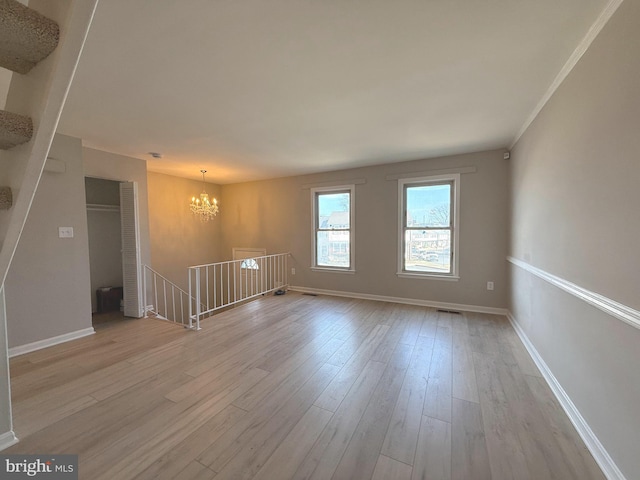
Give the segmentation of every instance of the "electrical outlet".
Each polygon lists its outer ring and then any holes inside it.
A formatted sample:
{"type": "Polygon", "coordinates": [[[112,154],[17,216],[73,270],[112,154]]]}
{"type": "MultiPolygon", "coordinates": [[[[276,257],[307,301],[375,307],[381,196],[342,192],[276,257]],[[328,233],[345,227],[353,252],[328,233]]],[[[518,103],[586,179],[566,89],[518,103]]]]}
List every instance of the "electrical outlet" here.
{"type": "Polygon", "coordinates": [[[487,290],[492,291],[494,290],[494,282],[490,281],[488,281],[487,284],[487,290]]]}
{"type": "Polygon", "coordinates": [[[74,232],[73,227],[59,227],[59,238],[73,238],[74,236],[74,232]]]}
{"type": "Polygon", "coordinates": [[[296,275],[296,271],[295,267],[292,267],[291,269],[291,273],[292,275],[296,275]]]}

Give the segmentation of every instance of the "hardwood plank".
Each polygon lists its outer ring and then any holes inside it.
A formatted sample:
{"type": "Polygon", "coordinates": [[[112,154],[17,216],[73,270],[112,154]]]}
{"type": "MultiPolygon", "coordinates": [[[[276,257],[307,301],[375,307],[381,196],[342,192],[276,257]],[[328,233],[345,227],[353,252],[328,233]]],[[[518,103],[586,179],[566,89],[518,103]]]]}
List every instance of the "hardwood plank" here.
{"type": "Polygon", "coordinates": [[[384,372],[386,365],[379,362],[369,362],[364,369],[346,396],[344,401],[333,416],[316,443],[292,478],[296,479],[321,478],[330,478],[338,465],[347,446],[364,412],[372,394],[384,372]]]}
{"type": "Polygon", "coordinates": [[[452,395],[457,398],[471,402],[479,403],[478,389],[472,353],[468,337],[468,333],[462,329],[453,331],[453,341],[452,364],[453,368],[452,379],[452,395]]]}
{"type": "Polygon", "coordinates": [[[431,361],[423,412],[423,415],[439,419],[451,423],[452,384],[452,364],[451,327],[447,326],[439,326],[437,330],[431,361]]]}
{"type": "Polygon", "coordinates": [[[78,453],[83,478],[101,479],[236,478],[400,478],[455,478],[604,480],[601,472],[531,361],[508,321],[500,316],[474,313],[454,315],[427,308],[326,296],[310,297],[291,292],[283,297],[268,296],[221,313],[202,322],[201,332],[188,331],[158,320],[144,319],[101,324],[96,335],[11,359],[15,425],[21,441],[4,453],[78,453]]]}
{"type": "Polygon", "coordinates": [[[503,365],[500,361],[495,359],[493,355],[474,353],[474,361],[478,378],[479,394],[483,424],[492,477],[494,480],[511,479],[516,478],[537,480],[529,470],[525,454],[518,435],[518,431],[509,408],[508,401],[497,370],[497,365],[503,365]]]}
{"type": "Polygon", "coordinates": [[[314,403],[318,407],[335,412],[360,374],[368,363],[373,352],[383,340],[387,333],[390,327],[383,325],[377,325],[343,368],[320,396],[314,403]]]}
{"type": "MultiPolygon", "coordinates": [[[[370,360],[386,363],[389,361],[398,344],[403,336],[409,321],[404,315],[394,315],[394,317],[390,317],[388,321],[390,327],[382,342],[378,345],[372,353],[370,360]]],[[[397,308],[394,313],[400,311],[397,308]]]]}
{"type": "Polygon", "coordinates": [[[195,461],[191,461],[182,471],[181,470],[175,478],[179,478],[181,480],[210,480],[215,478],[216,474],[205,466],[195,461]]]}
{"type": "Polygon", "coordinates": [[[371,480],[410,480],[412,473],[412,467],[388,457],[380,454],[371,480]]]}
{"type": "Polygon", "coordinates": [[[230,461],[235,460],[235,465],[242,464],[241,468],[254,469],[267,452],[267,456],[277,448],[277,441],[287,435],[293,427],[305,413],[320,393],[338,372],[338,368],[332,365],[324,364],[316,370],[310,378],[306,377],[303,385],[292,392],[289,388],[282,389],[270,398],[263,406],[253,411],[199,456],[198,460],[219,473],[230,461]],[[259,449],[254,446],[261,440],[264,442],[259,449]]]}
{"type": "Polygon", "coordinates": [[[421,331],[421,328],[427,311],[422,307],[406,306],[403,313],[406,315],[407,320],[407,324],[399,343],[401,343],[414,346],[421,331]]]}
{"type": "Polygon", "coordinates": [[[413,464],[426,392],[428,376],[433,349],[433,339],[425,336],[420,336],[417,341],[409,367],[396,403],[381,452],[384,455],[409,465],[413,464]]]}
{"type": "Polygon", "coordinates": [[[269,330],[265,328],[258,329],[252,334],[248,331],[244,332],[240,338],[233,337],[217,346],[225,348],[219,348],[218,353],[186,370],[185,374],[195,377],[213,370],[224,362],[248,351],[254,351],[258,350],[271,342],[276,338],[281,341],[283,337],[279,337],[281,332],[290,333],[292,329],[299,329],[304,328],[300,325],[294,323],[295,317],[274,319],[270,322],[268,322],[269,330]]]}
{"type": "MultiPolygon", "coordinates": [[[[81,463],[102,451],[135,429],[159,416],[166,416],[167,410],[172,404],[163,397],[164,391],[174,385],[175,379],[169,375],[149,379],[109,399],[101,401],[43,429],[32,435],[20,437],[20,443],[14,446],[16,453],[36,453],[44,451],[56,453],[74,452],[80,456],[81,463]]],[[[59,399],[52,402],[58,404],[59,399]]],[[[20,415],[28,413],[24,411],[20,415]]]]}
{"type": "Polygon", "coordinates": [[[452,450],[451,454],[452,466],[452,480],[465,480],[469,479],[480,480],[492,480],[491,472],[483,427],[481,410],[479,404],[453,398],[452,431],[452,450]]]}
{"type": "Polygon", "coordinates": [[[604,480],[605,476],[599,468],[593,457],[580,438],[575,428],[565,413],[543,378],[535,376],[525,376],[525,380],[537,402],[545,421],[549,426],[554,437],[563,455],[570,466],[573,477],[579,479],[604,480]]]}
{"type": "Polygon", "coordinates": [[[523,376],[518,369],[509,369],[503,368],[498,371],[510,407],[517,431],[530,471],[538,478],[578,480],[572,472],[554,436],[548,423],[544,418],[523,376]]]}
{"type": "Polygon", "coordinates": [[[364,322],[361,326],[349,336],[345,338],[337,337],[342,340],[342,345],[326,363],[342,368],[354,354],[362,343],[368,338],[375,325],[373,322],[364,322]]]}
{"type": "Polygon", "coordinates": [[[96,480],[120,478],[130,478],[140,473],[150,466],[157,457],[169,451],[175,446],[198,429],[202,422],[222,413],[225,408],[231,404],[234,399],[269,372],[255,369],[231,388],[191,408],[184,409],[184,405],[176,404],[175,408],[183,407],[182,414],[172,422],[167,424],[163,418],[156,419],[156,423],[146,424],[121,441],[120,445],[115,445],[106,452],[101,452],[101,457],[111,457],[107,468],[94,469],[85,469],[87,476],[96,480]],[[138,448],[131,449],[129,445],[134,445],[138,448]]]}
{"type": "Polygon", "coordinates": [[[37,403],[37,407],[32,401],[27,407],[23,404],[17,403],[14,408],[15,418],[14,427],[17,434],[21,436],[27,436],[33,433],[68,417],[77,412],[97,403],[96,399],[90,396],[83,396],[78,398],[71,398],[66,402],[62,404],[43,401],[37,403]],[[23,412],[29,412],[28,416],[23,412]]]}
{"type": "Polygon", "coordinates": [[[438,322],[438,315],[435,309],[427,308],[425,311],[425,315],[423,319],[419,334],[421,336],[425,336],[435,338],[437,330],[438,322]]]}
{"type": "Polygon", "coordinates": [[[514,357],[520,370],[520,372],[526,375],[534,376],[542,378],[542,375],[535,363],[524,346],[521,340],[513,329],[509,331],[505,332],[505,336],[510,345],[514,357]]]}
{"type": "Polygon", "coordinates": [[[419,437],[415,459],[412,472],[411,480],[447,480],[451,479],[451,424],[431,417],[423,416],[421,424],[419,437]]]}
{"type": "MultiPolygon", "coordinates": [[[[159,456],[153,463],[137,476],[135,480],[170,480],[174,478],[183,478],[183,470],[193,463],[206,467],[198,462],[194,462],[195,458],[234,424],[248,412],[230,405],[205,423],[192,434],[187,437],[167,453],[159,456]]],[[[212,476],[216,473],[211,470],[207,469],[212,476]]]]}
{"type": "Polygon", "coordinates": [[[493,356],[494,359],[499,360],[505,367],[517,367],[517,363],[509,342],[505,337],[505,332],[512,328],[505,317],[499,317],[492,315],[476,313],[464,313],[468,319],[469,339],[472,351],[475,353],[479,353],[493,356]]]}
{"type": "Polygon", "coordinates": [[[309,369],[309,365],[312,365],[311,370],[317,369],[324,360],[342,346],[344,341],[336,339],[331,339],[316,350],[312,344],[309,349],[301,350],[298,355],[292,357],[278,368],[273,371],[234,402],[234,405],[248,411],[255,408],[272,392],[289,379],[293,378],[291,375],[300,374],[301,368],[305,370],[309,369]]]}
{"type": "Polygon", "coordinates": [[[280,444],[253,478],[253,480],[271,480],[277,478],[291,478],[317,440],[331,418],[333,413],[312,405],[302,418],[280,444]]]}
{"type": "Polygon", "coordinates": [[[398,343],[393,355],[388,364],[350,441],[334,474],[334,478],[355,479],[370,479],[373,474],[397,398],[405,376],[414,346],[407,344],[398,343]]]}

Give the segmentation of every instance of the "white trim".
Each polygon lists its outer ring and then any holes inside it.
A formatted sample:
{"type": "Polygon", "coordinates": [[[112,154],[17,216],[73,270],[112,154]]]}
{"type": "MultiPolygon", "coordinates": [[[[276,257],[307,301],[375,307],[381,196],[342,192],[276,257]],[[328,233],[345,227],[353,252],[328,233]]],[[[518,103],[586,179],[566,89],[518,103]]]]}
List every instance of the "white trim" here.
{"type": "Polygon", "coordinates": [[[0,435],[0,451],[1,451],[19,442],[19,441],[15,434],[12,430],[9,431],[4,433],[0,435]]]}
{"type": "Polygon", "coordinates": [[[458,174],[462,174],[477,173],[477,167],[473,166],[469,166],[465,167],[445,168],[427,170],[418,172],[411,172],[395,174],[390,174],[385,176],[385,180],[390,181],[405,179],[409,179],[417,177],[427,177],[435,175],[458,174]]]}
{"type": "Polygon", "coordinates": [[[232,247],[232,260],[242,260],[251,258],[255,257],[266,256],[266,248],[254,247],[232,247]],[[243,254],[246,252],[248,256],[239,256],[239,254],[243,254]]]}
{"type": "Polygon", "coordinates": [[[304,287],[300,286],[289,286],[289,290],[305,293],[310,293],[320,295],[326,295],[351,298],[395,303],[413,305],[430,307],[449,310],[454,310],[501,315],[506,315],[508,311],[503,308],[489,307],[463,304],[440,302],[427,300],[369,294],[331,290],[304,287]]]}
{"type": "Polygon", "coordinates": [[[429,278],[439,277],[443,279],[449,279],[457,281],[459,278],[459,256],[460,202],[460,173],[437,175],[418,177],[398,178],[398,221],[397,268],[398,274],[406,275],[406,278],[422,276],[429,278]],[[452,227],[453,238],[451,238],[450,250],[453,254],[453,260],[450,273],[425,272],[409,271],[403,270],[404,239],[405,227],[404,223],[405,209],[405,186],[414,184],[432,183],[444,182],[452,182],[453,194],[453,209],[452,207],[453,223],[452,227]]]}
{"type": "Polygon", "coordinates": [[[575,66],[597,36],[612,16],[623,1],[624,0],[610,0],[571,55],[546,91],[514,138],[508,149],[512,150],[521,137],[533,122],[543,108],[575,66]]]}
{"type": "Polygon", "coordinates": [[[509,310],[507,317],[519,337],[533,360],[539,369],[560,404],[574,426],[590,452],[608,480],[625,480],[625,477],[604,447],[561,385],[529,339],[524,331],[509,310]]]}
{"type": "Polygon", "coordinates": [[[95,204],[91,204],[87,203],[86,206],[87,211],[111,212],[120,212],[120,206],[118,205],[95,204]]]}
{"type": "Polygon", "coordinates": [[[311,253],[312,257],[311,268],[312,270],[339,271],[351,273],[355,273],[355,191],[356,189],[355,184],[342,184],[328,187],[319,187],[310,189],[311,199],[311,227],[312,231],[311,236],[311,253]],[[317,239],[316,229],[317,211],[317,205],[316,198],[318,193],[344,192],[349,191],[349,214],[350,218],[349,233],[349,267],[345,268],[323,265],[317,265],[317,247],[316,243],[317,239]]]}
{"type": "Polygon", "coordinates": [[[310,270],[317,272],[331,273],[354,274],[356,273],[354,269],[349,269],[333,267],[325,267],[315,266],[310,268],[312,269],[310,270]]]}
{"type": "Polygon", "coordinates": [[[9,356],[10,358],[28,353],[52,346],[91,335],[95,333],[94,327],[83,329],[38,341],[20,346],[9,348],[9,356]]]}
{"type": "Polygon", "coordinates": [[[303,184],[301,187],[302,190],[313,188],[332,188],[339,185],[351,184],[355,185],[366,184],[366,179],[360,178],[358,179],[342,180],[338,180],[303,184]]]}
{"type": "Polygon", "coordinates": [[[573,283],[542,270],[514,257],[508,256],[507,260],[511,263],[565,291],[608,314],[636,328],[640,329],[640,311],[634,309],[628,306],[615,301],[609,298],[579,286],[573,283]]]}
{"type": "Polygon", "coordinates": [[[416,279],[433,280],[452,281],[456,282],[461,278],[459,276],[447,275],[435,274],[430,272],[426,273],[395,272],[399,278],[409,278],[416,279]]]}

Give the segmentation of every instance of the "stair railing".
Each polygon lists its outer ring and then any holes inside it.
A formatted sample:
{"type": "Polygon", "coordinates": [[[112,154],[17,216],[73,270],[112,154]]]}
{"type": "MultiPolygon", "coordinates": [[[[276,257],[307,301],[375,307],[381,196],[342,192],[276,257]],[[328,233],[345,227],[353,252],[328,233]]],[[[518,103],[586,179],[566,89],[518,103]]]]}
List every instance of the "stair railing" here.
{"type": "Polygon", "coordinates": [[[195,299],[187,292],[147,265],[143,265],[144,274],[143,276],[144,306],[144,317],[153,317],[190,327],[189,314],[194,305],[195,299]]]}
{"type": "Polygon", "coordinates": [[[276,254],[200,265],[189,267],[189,296],[195,300],[190,303],[189,320],[189,328],[200,329],[200,320],[216,311],[257,297],[278,290],[286,290],[288,286],[288,261],[289,253],[276,254]]]}

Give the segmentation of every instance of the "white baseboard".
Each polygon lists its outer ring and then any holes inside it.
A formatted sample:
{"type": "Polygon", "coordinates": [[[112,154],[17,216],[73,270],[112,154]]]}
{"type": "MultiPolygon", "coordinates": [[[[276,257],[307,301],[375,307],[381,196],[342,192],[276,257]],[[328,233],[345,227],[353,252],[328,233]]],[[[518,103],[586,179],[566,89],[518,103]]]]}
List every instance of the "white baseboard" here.
{"type": "Polygon", "coordinates": [[[557,399],[574,426],[590,452],[608,480],[625,480],[625,477],[594,433],[586,421],[568,395],[549,368],[529,339],[524,331],[509,310],[507,317],[535,363],[557,399]]]}
{"type": "Polygon", "coordinates": [[[18,439],[13,431],[9,431],[0,435],[0,451],[1,451],[17,443],[18,443],[18,439]]]}
{"type": "Polygon", "coordinates": [[[290,290],[304,293],[308,293],[361,299],[388,302],[431,307],[436,308],[450,310],[455,310],[502,315],[507,315],[507,309],[472,305],[440,302],[426,300],[368,294],[329,290],[303,287],[299,286],[289,286],[290,290]]]}
{"type": "Polygon", "coordinates": [[[38,341],[20,346],[9,348],[9,356],[10,358],[59,344],[84,337],[95,333],[94,327],[83,329],[38,341]]]}

